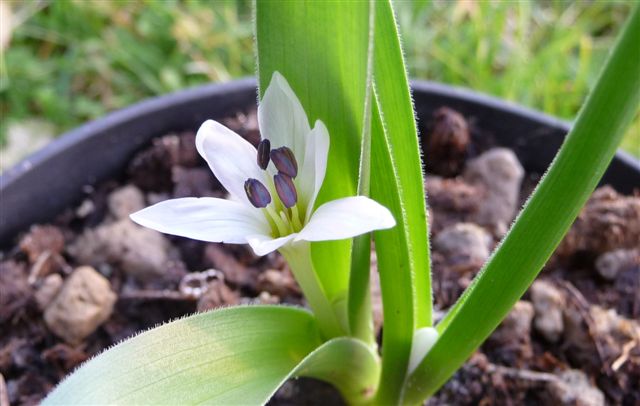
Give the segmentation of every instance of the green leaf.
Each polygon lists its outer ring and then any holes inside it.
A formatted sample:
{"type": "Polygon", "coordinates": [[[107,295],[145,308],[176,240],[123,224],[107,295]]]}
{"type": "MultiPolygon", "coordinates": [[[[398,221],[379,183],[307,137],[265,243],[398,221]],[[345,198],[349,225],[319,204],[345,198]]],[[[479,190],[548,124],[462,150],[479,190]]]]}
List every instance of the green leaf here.
{"type": "Polygon", "coordinates": [[[399,403],[407,369],[414,330],[431,325],[431,296],[428,234],[422,169],[413,108],[395,20],[389,1],[375,2],[374,88],[376,93],[372,129],[372,179],[371,192],[373,198],[390,209],[398,222],[393,230],[376,232],[375,237],[384,313],[382,383],[377,401],[382,404],[399,403]]]}
{"type": "Polygon", "coordinates": [[[346,400],[351,404],[363,404],[375,394],[378,383],[380,368],[379,358],[375,351],[360,340],[346,337],[340,337],[328,341],[308,355],[294,370],[292,375],[312,377],[331,383],[339,389],[346,400]]]}
{"type": "Polygon", "coordinates": [[[384,325],[382,343],[383,362],[381,381],[385,383],[380,387],[377,400],[379,404],[398,404],[404,383],[410,355],[414,328],[413,288],[412,284],[410,255],[405,224],[402,220],[402,203],[398,193],[399,183],[392,160],[387,137],[378,114],[376,98],[374,105],[374,118],[372,124],[372,137],[373,175],[376,180],[371,186],[372,197],[385,206],[394,214],[397,224],[393,229],[374,232],[383,305],[384,325]]]}
{"type": "Polygon", "coordinates": [[[614,155],[626,128],[637,111],[640,103],[640,7],[636,7],[617,42],[593,91],[585,103],[573,127],[549,169],[500,246],[455,306],[438,326],[441,333],[440,338],[408,381],[406,403],[418,403],[438,389],[488,336],[508,313],[513,304],[522,296],[566,233],[601,178],[614,155]]]}
{"type": "MultiPolygon", "coordinates": [[[[389,150],[399,185],[398,191],[403,208],[402,217],[395,217],[398,221],[402,220],[405,224],[409,249],[411,256],[411,271],[414,288],[415,329],[432,326],[432,306],[427,218],[422,167],[419,142],[411,97],[395,19],[391,5],[388,1],[376,1],[375,24],[374,76],[374,85],[377,97],[380,117],[388,138],[389,150]]],[[[384,182],[384,176],[391,177],[391,173],[378,171],[375,175],[379,182],[384,182]]]]}
{"type": "MultiPolygon", "coordinates": [[[[358,162],[363,121],[364,102],[367,79],[367,62],[369,11],[369,2],[309,2],[257,1],[256,6],[256,33],[259,81],[262,94],[268,84],[274,71],[279,71],[287,80],[303,105],[311,123],[318,119],[322,120],[328,128],[331,139],[327,174],[316,206],[333,199],[355,195],[358,175],[358,162]]],[[[351,240],[311,244],[314,266],[326,294],[341,317],[347,325],[347,294],[349,278],[351,240]]]]}
{"type": "Polygon", "coordinates": [[[315,319],[309,312],[297,308],[277,306],[253,306],[228,308],[181,319],[143,333],[112,348],[86,363],[59,385],[42,404],[202,404],[264,404],[303,359],[321,344],[319,333],[315,319]]]}
{"type": "MultiPolygon", "coordinates": [[[[371,265],[370,261],[371,253],[371,232],[354,238],[352,246],[348,301],[349,332],[351,336],[359,338],[369,344],[372,348],[376,348],[373,320],[370,280],[371,265]]],[[[369,38],[367,62],[367,78],[364,107],[359,166],[357,194],[363,196],[370,196],[371,162],[371,134],[373,78],[373,51],[375,7],[370,7],[369,14],[369,38]]]]}

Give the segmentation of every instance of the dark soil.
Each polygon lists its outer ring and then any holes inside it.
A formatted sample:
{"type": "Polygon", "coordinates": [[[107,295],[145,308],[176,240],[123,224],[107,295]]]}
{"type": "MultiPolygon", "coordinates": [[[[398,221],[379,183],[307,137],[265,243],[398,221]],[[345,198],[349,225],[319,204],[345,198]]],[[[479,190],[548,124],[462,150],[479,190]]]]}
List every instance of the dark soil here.
{"type": "MultiPolygon", "coordinates": [[[[195,150],[193,132],[164,135],[131,159],[126,175],[87,189],[85,200],[45,225],[36,225],[15,239],[15,246],[0,253],[0,406],[4,395],[12,405],[36,404],[69,372],[88,358],[135,333],[186,314],[238,303],[305,303],[285,263],[277,253],[257,258],[248,247],[198,242],[178,237],[151,235],[128,220],[128,213],[166,198],[190,196],[226,196],[195,150]],[[101,311],[71,334],[60,334],[61,316],[53,314],[71,277],[80,266],[91,266],[96,278],[105,277],[108,289],[93,296],[101,311]],[[136,244],[143,244],[144,250],[136,250],[136,244]]],[[[603,404],[640,405],[640,191],[633,196],[623,196],[606,186],[596,192],[556,254],[551,259],[538,280],[497,331],[428,404],[603,404]]],[[[507,205],[501,213],[486,212],[484,204],[504,192],[472,174],[470,160],[490,150],[491,142],[477,136],[480,131],[451,109],[442,108],[422,130],[426,155],[432,157],[427,180],[433,247],[434,304],[442,315],[454,303],[498,242],[514,214],[507,205]],[[449,251],[456,246],[464,247],[459,251],[449,251]]],[[[329,386],[306,379],[289,382],[279,392],[272,404],[336,404],[340,400],[329,386]]],[[[226,125],[255,144],[260,139],[254,109],[223,120],[226,125]]],[[[540,176],[527,172],[522,179],[512,176],[517,205],[524,201],[540,176]]]]}

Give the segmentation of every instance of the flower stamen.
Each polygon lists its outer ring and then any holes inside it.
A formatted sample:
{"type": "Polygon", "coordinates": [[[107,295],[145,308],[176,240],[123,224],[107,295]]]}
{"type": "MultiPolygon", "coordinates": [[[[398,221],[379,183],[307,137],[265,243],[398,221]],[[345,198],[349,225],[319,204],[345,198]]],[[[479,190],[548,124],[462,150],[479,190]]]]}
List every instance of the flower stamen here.
{"type": "Polygon", "coordinates": [[[277,229],[280,236],[283,236],[289,234],[288,220],[285,217],[284,221],[276,212],[272,205],[267,205],[265,209],[268,215],[273,221],[277,229]]]}
{"type": "Polygon", "coordinates": [[[283,173],[280,172],[274,176],[274,182],[277,193],[281,201],[286,208],[290,208],[294,206],[297,202],[297,192],[295,186],[291,177],[283,173]]]}
{"type": "Polygon", "coordinates": [[[259,181],[256,179],[250,178],[245,181],[244,185],[244,189],[246,194],[249,201],[254,207],[259,208],[263,208],[267,206],[271,201],[271,196],[267,188],[259,181]]]}
{"type": "Polygon", "coordinates": [[[258,145],[257,150],[257,161],[258,165],[262,170],[266,170],[268,166],[270,159],[270,141],[267,139],[262,139],[258,145]]]}
{"type": "Polygon", "coordinates": [[[299,231],[302,229],[302,225],[300,219],[299,212],[297,206],[298,205],[295,205],[291,207],[291,215],[293,226],[295,231],[299,231]]]}
{"type": "Polygon", "coordinates": [[[297,162],[292,150],[285,146],[275,149],[270,152],[270,157],[278,171],[292,178],[296,178],[298,171],[298,167],[297,162]]]}

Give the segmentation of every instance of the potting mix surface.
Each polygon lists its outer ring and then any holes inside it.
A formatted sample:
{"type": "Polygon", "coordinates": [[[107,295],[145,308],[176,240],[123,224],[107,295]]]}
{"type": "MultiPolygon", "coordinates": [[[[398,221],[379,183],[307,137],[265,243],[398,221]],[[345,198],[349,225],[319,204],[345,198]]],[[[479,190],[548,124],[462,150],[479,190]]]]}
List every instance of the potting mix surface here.
{"type": "MultiPolygon", "coordinates": [[[[138,332],[191,313],[237,304],[305,304],[285,261],[276,253],[257,258],[247,246],[207,243],[160,234],[132,223],[129,214],[163,199],[192,196],[227,196],[197,153],[192,132],[161,136],[132,158],[124,176],[93,186],[87,185],[85,199],[46,224],[38,224],[16,237],[14,246],[0,253],[0,406],[37,404],[65,375],[92,356],[138,332]]],[[[533,285],[489,339],[427,404],[486,404],[639,405],[640,397],[640,189],[630,196],[619,195],[611,186],[597,189],[567,236],[533,285]]],[[[436,316],[442,317],[471,281],[496,246],[541,175],[524,171],[512,150],[493,147],[490,137],[478,137],[480,130],[452,109],[440,108],[422,128],[424,156],[428,159],[426,180],[432,248],[432,271],[436,316]]],[[[307,379],[288,381],[270,404],[339,404],[339,395],[328,385],[307,379]]],[[[224,124],[256,144],[259,138],[255,109],[221,120],[224,124]]],[[[376,330],[380,337],[382,315],[375,257],[372,251],[372,285],[376,330]]]]}

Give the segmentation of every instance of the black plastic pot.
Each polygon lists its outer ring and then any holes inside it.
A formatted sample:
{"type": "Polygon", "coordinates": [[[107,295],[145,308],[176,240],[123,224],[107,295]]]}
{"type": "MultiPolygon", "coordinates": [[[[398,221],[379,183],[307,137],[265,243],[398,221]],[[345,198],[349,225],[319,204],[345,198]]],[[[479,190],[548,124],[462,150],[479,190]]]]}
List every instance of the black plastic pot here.
{"type": "MultiPolygon", "coordinates": [[[[196,129],[206,119],[226,116],[256,102],[255,79],[244,79],[224,84],[211,84],[148,100],[116,112],[71,131],[20,163],[0,176],[0,245],[8,245],[15,235],[35,223],[48,221],[65,208],[81,200],[84,186],[95,184],[121,172],[132,154],[152,138],[174,131],[196,129]]],[[[551,161],[570,125],[546,115],[470,91],[422,81],[415,81],[411,84],[419,121],[425,122],[437,107],[448,106],[471,118],[484,133],[490,134],[497,144],[509,147],[515,150],[524,167],[529,171],[542,173],[551,161]]],[[[629,192],[640,185],[640,162],[619,151],[602,181],[609,184],[622,192],[629,192]]]]}

